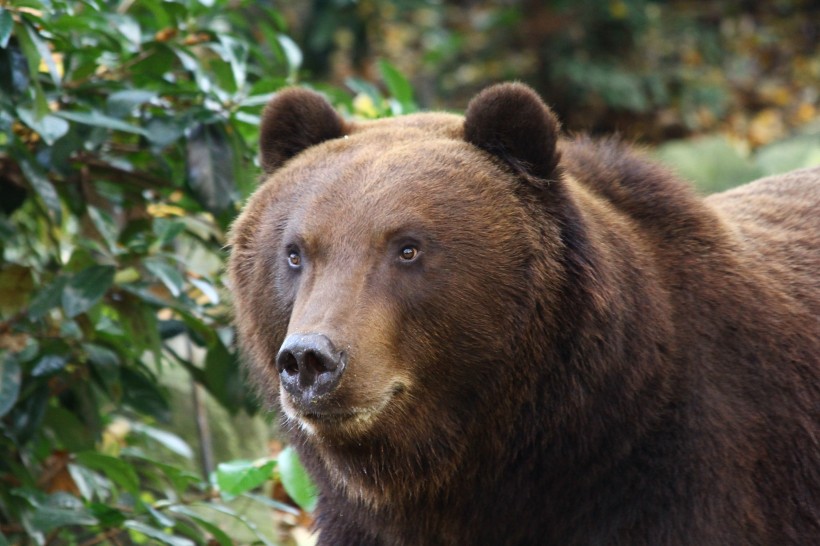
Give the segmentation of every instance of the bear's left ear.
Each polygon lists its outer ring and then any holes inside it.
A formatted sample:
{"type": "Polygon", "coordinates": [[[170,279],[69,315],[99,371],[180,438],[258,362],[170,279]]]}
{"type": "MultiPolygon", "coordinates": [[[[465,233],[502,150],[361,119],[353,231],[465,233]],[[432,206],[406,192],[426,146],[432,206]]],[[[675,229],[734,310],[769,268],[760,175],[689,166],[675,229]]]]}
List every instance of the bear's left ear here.
{"type": "Polygon", "coordinates": [[[469,104],[465,115],[464,130],[465,139],[472,144],[498,157],[519,172],[545,180],[556,178],[555,171],[559,161],[559,154],[556,147],[560,125],[555,116],[534,91],[526,85],[518,83],[506,83],[492,86],[479,93],[469,104]]]}
{"type": "Polygon", "coordinates": [[[342,137],[345,133],[345,123],[329,103],[319,93],[301,88],[289,88],[276,93],[264,109],[260,130],[260,159],[265,172],[269,174],[276,170],[286,161],[304,150],[327,140],[342,137]]]}

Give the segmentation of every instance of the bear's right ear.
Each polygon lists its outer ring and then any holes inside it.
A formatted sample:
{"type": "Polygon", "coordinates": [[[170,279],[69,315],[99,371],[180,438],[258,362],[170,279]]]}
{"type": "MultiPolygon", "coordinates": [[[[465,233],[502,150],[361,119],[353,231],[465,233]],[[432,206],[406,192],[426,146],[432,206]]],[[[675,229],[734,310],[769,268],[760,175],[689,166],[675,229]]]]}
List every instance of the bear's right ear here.
{"type": "Polygon", "coordinates": [[[345,123],[329,103],[318,93],[303,88],[290,88],[278,92],[267,105],[263,113],[260,132],[260,158],[263,169],[268,175],[276,170],[286,161],[304,150],[327,140],[342,137],[345,133],[345,123]]]}
{"type": "Polygon", "coordinates": [[[518,83],[506,83],[492,86],[484,90],[471,100],[465,113],[464,134],[467,141],[504,161],[519,172],[544,180],[557,178],[555,171],[559,161],[559,153],[556,147],[559,130],[559,121],[531,87],[518,83]]]}

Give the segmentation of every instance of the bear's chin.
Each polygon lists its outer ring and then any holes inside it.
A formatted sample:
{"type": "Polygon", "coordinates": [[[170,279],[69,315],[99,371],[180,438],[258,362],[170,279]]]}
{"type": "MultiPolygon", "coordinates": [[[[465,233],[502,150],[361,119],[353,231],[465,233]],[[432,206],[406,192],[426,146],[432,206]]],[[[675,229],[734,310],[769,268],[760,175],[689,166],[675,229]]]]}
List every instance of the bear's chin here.
{"type": "Polygon", "coordinates": [[[389,409],[406,390],[403,384],[397,383],[374,404],[364,407],[336,407],[331,410],[323,411],[307,411],[300,409],[293,403],[285,392],[280,392],[280,405],[288,423],[294,425],[308,435],[323,438],[344,439],[359,438],[367,433],[377,421],[382,419],[389,409]]]}

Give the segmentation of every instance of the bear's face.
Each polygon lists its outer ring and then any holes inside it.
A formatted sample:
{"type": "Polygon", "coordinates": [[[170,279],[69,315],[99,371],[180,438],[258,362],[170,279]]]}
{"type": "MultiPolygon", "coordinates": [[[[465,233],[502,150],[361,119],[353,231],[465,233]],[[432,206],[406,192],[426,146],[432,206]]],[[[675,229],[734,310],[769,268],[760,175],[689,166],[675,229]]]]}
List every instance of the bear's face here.
{"type": "MultiPolygon", "coordinates": [[[[557,234],[534,229],[526,217],[537,205],[541,190],[526,183],[501,153],[491,154],[469,136],[488,127],[445,114],[425,114],[358,124],[345,124],[319,96],[303,90],[284,91],[266,110],[262,136],[262,160],[269,175],[232,228],[230,265],[239,334],[255,381],[272,402],[278,401],[288,422],[309,441],[325,447],[382,443],[425,451],[457,451],[465,443],[459,441],[483,405],[505,403],[493,398],[498,386],[515,380],[522,318],[533,312],[527,279],[534,259],[555,261],[556,286],[561,273],[557,260],[557,234]]],[[[487,138],[489,149],[499,141],[487,138]]]]}

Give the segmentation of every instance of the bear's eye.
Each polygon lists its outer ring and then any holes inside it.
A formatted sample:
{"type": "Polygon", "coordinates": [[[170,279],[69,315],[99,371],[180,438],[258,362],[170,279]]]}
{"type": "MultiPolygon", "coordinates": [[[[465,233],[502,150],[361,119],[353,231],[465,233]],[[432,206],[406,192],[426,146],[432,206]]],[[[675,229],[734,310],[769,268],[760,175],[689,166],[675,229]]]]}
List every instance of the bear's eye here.
{"type": "Polygon", "coordinates": [[[298,269],[301,265],[301,257],[298,251],[294,249],[290,249],[288,252],[288,263],[291,268],[298,269]]]}
{"type": "Polygon", "coordinates": [[[399,252],[399,256],[400,260],[406,262],[410,262],[416,259],[420,252],[416,246],[410,245],[406,245],[401,248],[399,252]]]}

